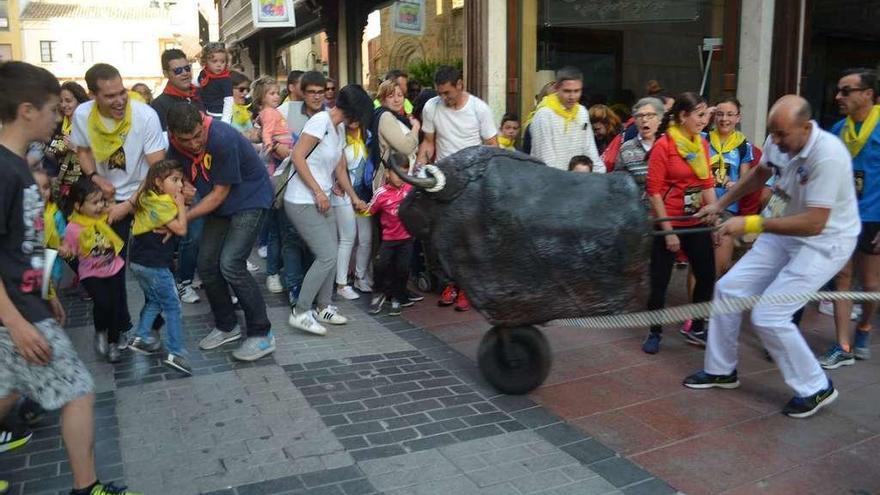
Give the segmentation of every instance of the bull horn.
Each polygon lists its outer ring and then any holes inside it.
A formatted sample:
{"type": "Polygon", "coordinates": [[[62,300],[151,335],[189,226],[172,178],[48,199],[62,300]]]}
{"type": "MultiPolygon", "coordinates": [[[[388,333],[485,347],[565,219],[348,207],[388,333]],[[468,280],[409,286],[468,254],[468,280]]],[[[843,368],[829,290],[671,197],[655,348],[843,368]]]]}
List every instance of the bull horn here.
{"type": "Polygon", "coordinates": [[[426,170],[428,177],[423,178],[410,175],[400,165],[400,163],[406,163],[407,159],[405,156],[399,153],[394,153],[390,156],[388,161],[382,160],[386,167],[390,167],[403,181],[415,187],[422,188],[429,192],[438,192],[444,188],[446,181],[445,176],[441,170],[433,165],[426,166],[426,170]]]}

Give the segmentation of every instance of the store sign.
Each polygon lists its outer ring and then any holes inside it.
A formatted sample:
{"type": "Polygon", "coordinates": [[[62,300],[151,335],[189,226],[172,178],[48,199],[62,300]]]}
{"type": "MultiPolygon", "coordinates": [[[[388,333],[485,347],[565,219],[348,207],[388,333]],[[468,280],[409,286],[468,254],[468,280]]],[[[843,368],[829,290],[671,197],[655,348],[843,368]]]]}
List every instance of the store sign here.
{"type": "Polygon", "coordinates": [[[543,0],[545,26],[573,27],[616,24],[637,24],[667,22],[690,22],[698,19],[704,7],[708,4],[708,0],[543,0]]]}
{"type": "Polygon", "coordinates": [[[395,3],[393,7],[393,15],[392,22],[394,31],[401,34],[422,35],[424,31],[425,15],[425,5],[424,0],[400,0],[395,3]]]}
{"type": "Polygon", "coordinates": [[[296,25],[294,13],[293,0],[251,0],[253,24],[255,28],[280,27],[295,27],[296,25]]]}

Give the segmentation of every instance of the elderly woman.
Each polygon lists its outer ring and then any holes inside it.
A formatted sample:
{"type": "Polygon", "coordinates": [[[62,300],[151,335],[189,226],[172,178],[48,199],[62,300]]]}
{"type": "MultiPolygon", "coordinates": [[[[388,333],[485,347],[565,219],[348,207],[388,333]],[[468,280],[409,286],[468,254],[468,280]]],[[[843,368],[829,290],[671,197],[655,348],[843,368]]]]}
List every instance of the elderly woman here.
{"type": "Polygon", "coordinates": [[[647,155],[655,141],[658,127],[665,111],[663,101],[653,97],[641,98],[633,107],[632,112],[635,126],[638,132],[636,136],[624,142],[617,156],[614,170],[630,173],[642,190],[644,200],[647,202],[644,192],[648,168],[647,155]]]}

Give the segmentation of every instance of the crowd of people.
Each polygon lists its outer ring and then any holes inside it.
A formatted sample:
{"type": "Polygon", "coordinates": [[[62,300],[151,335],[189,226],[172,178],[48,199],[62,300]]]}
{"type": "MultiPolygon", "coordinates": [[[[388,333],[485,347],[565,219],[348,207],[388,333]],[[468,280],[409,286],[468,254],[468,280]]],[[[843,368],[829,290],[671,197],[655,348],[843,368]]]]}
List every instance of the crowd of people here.
{"type": "MultiPolygon", "coordinates": [[[[416,242],[397,214],[410,188],[388,163],[395,162],[410,175],[471,145],[496,146],[530,156],[565,173],[628,173],[643,192],[642,201],[662,232],[651,244],[649,309],[663,308],[674,264],[690,266],[689,298],[696,303],[722,297],[817,290],[836,274],[837,288],[850,288],[855,265],[865,291],[880,285],[878,180],[873,168],[880,159],[876,74],[862,68],[844,74],[836,98],[846,118],[828,133],[819,129],[805,100],[786,96],[773,107],[764,153],[738,130],[742,107],[734,97],[710,103],[697,93],[666,94],[657,84],[625,114],[603,105],[585,108],[583,74],[574,67],[561,68],[525,120],[510,112],[497,121],[489,105],[464,89],[461,71],[448,65],[437,69],[433,86],[409,101],[407,73],[391,70],[372,95],[355,83],[339,88],[320,72],[291,70],[284,87],[272,76],[252,78],[228,68],[229,57],[221,44],[207,44],[200,55],[203,70],[194,80],[191,59],[179,49],[165,50],[160,59],[167,84],[157,98],[143,84],[125,88],[121,74],[109,64],[96,64],[84,74],[87,90],[72,81],[61,84],[47,71],[18,61],[0,64],[0,175],[2,285],[0,292],[0,418],[22,397],[31,420],[42,408],[62,408],[62,433],[71,461],[75,494],[132,493],[96,479],[93,457],[93,382],[62,329],[65,314],[56,290],[67,265],[93,306],[95,350],[113,364],[127,351],[161,355],[163,364],[189,375],[181,306],[207,298],[215,326],[197,345],[206,351],[239,341],[231,356],[241,361],[255,361],[275,351],[275,339],[250,254],[265,258],[266,290],[288,298],[290,327],[317,336],[349,321],[333,300],[370,297],[369,313],[395,315],[424,298],[407,287],[413,261],[430,254],[416,242]],[[125,282],[128,271],[143,291],[145,303],[136,322],[130,317],[125,282]],[[45,250],[56,250],[60,258],[46,268],[45,250]],[[716,232],[686,230],[707,223],[720,226],[716,232]],[[735,266],[732,261],[762,232],[749,252],[735,266]],[[236,318],[236,306],[244,313],[244,329],[236,318]]],[[[784,412],[795,417],[808,417],[838,394],[823,371],[866,359],[874,305],[865,304],[854,338],[849,323],[851,303],[835,303],[838,342],[817,361],[796,327],[799,303],[756,307],[751,322],[796,395],[784,412]]],[[[705,369],[685,379],[688,388],[737,387],[736,346],[740,315],[721,315],[685,323],[681,331],[689,343],[708,347],[705,369]]],[[[468,312],[471,306],[464,291],[446,276],[438,304],[468,312]]],[[[654,326],[641,346],[647,354],[659,353],[663,328],[654,326]]],[[[25,433],[6,432],[0,439],[0,452],[28,441],[25,433]]]]}

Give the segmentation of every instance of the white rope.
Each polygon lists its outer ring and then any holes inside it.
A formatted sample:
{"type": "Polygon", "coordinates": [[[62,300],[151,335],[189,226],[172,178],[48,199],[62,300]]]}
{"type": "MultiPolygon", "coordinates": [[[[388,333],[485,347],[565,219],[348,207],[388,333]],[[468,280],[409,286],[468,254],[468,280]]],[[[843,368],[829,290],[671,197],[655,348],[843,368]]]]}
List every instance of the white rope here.
{"type": "Polygon", "coordinates": [[[594,329],[643,327],[681,322],[690,319],[705,319],[714,314],[727,314],[740,312],[751,309],[759,304],[777,304],[826,300],[880,301],[880,292],[812,292],[814,293],[792,294],[760,295],[743,298],[732,298],[685,305],[657,310],[623,314],[561,319],[548,322],[545,326],[558,326],[594,329]]]}

